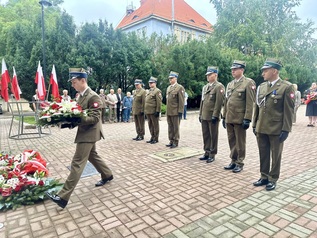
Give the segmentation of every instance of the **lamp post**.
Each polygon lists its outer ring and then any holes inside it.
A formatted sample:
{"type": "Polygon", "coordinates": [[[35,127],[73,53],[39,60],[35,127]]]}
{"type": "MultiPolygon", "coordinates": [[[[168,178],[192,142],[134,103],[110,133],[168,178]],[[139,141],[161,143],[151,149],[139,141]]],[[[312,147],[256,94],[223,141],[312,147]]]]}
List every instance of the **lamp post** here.
{"type": "Polygon", "coordinates": [[[41,5],[42,15],[41,13],[42,20],[41,18],[42,30],[42,46],[43,62],[43,75],[45,81],[46,72],[46,68],[45,51],[45,32],[44,15],[44,6],[48,6],[46,7],[52,6],[52,3],[49,2],[44,0],[39,1],[39,3],[41,5]]]}

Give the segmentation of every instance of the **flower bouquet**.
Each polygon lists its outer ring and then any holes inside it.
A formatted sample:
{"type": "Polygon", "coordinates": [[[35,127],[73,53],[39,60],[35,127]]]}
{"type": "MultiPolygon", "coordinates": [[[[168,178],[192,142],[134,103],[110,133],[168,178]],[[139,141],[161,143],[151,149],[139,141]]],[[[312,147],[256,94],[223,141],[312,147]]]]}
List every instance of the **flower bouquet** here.
{"type": "Polygon", "coordinates": [[[305,102],[306,105],[310,103],[311,101],[316,100],[317,100],[317,92],[309,92],[311,93],[307,94],[305,102]]]}
{"type": "Polygon", "coordinates": [[[61,102],[60,98],[56,99],[52,102],[47,105],[40,113],[39,118],[37,124],[41,126],[57,125],[62,128],[68,127],[75,127],[81,120],[81,118],[87,116],[87,111],[82,109],[81,106],[76,103],[76,101],[65,101],[61,102]]]}
{"type": "Polygon", "coordinates": [[[46,191],[55,192],[60,189],[62,185],[56,180],[48,178],[48,170],[46,167],[46,162],[37,151],[31,150],[26,150],[15,157],[4,152],[0,152],[0,211],[4,211],[10,209],[15,209],[19,206],[33,204],[41,200],[44,200],[46,191]]]}

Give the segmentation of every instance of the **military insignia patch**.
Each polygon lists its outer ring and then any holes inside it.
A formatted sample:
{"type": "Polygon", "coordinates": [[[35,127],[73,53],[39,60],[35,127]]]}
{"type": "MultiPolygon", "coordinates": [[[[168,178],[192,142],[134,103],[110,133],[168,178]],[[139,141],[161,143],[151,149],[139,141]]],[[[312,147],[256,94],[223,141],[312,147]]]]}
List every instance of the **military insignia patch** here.
{"type": "Polygon", "coordinates": [[[257,86],[253,85],[251,86],[252,90],[255,90],[257,88],[255,87],[257,86]]]}
{"type": "Polygon", "coordinates": [[[295,97],[295,94],[294,93],[290,93],[290,98],[294,99],[293,98],[295,97]]]}
{"type": "Polygon", "coordinates": [[[97,102],[93,103],[93,107],[96,108],[100,107],[99,106],[99,104],[100,103],[97,102]]]}
{"type": "Polygon", "coordinates": [[[219,91],[222,93],[224,93],[224,90],[222,89],[219,91]]]}

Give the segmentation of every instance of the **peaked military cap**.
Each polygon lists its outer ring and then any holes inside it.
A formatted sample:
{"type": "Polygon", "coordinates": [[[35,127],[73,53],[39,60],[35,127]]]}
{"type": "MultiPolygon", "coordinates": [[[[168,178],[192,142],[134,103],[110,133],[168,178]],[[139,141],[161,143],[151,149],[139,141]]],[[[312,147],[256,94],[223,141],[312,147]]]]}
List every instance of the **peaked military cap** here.
{"type": "Polygon", "coordinates": [[[282,68],[282,64],[280,60],[272,58],[268,58],[268,60],[267,58],[262,68],[261,69],[261,70],[269,68],[274,68],[278,70],[280,70],[282,68]]]}
{"type": "Polygon", "coordinates": [[[151,82],[156,83],[157,83],[157,78],[156,78],[152,76],[151,76],[149,80],[149,83],[153,83],[151,82]]]}
{"type": "Polygon", "coordinates": [[[218,67],[216,66],[208,66],[207,69],[207,71],[205,75],[210,75],[208,74],[217,73],[218,75],[218,67]]]}
{"type": "Polygon", "coordinates": [[[141,79],[135,79],[134,85],[135,84],[142,84],[143,86],[143,83],[141,79]]]}
{"type": "Polygon", "coordinates": [[[77,78],[83,78],[87,79],[87,75],[86,71],[82,68],[69,68],[69,78],[71,78],[67,81],[70,81],[77,78]]]}
{"type": "Polygon", "coordinates": [[[233,65],[232,63],[231,69],[241,68],[245,68],[246,66],[246,62],[245,61],[235,60],[234,59],[233,65]]]}
{"type": "Polygon", "coordinates": [[[170,71],[169,78],[173,78],[174,77],[178,78],[179,73],[172,71],[170,71]]]}

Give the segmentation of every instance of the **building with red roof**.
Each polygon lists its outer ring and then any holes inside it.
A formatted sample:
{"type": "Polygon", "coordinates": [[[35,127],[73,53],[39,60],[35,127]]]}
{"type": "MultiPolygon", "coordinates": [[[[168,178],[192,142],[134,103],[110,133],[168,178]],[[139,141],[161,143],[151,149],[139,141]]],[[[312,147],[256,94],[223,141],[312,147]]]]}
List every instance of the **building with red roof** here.
{"type": "Polygon", "coordinates": [[[125,32],[137,32],[140,36],[144,35],[149,37],[152,33],[156,33],[159,35],[175,35],[180,42],[184,42],[190,39],[198,39],[203,38],[212,32],[212,25],[183,0],[140,0],[141,5],[137,10],[131,5],[127,7],[126,14],[117,26],[117,29],[121,29],[125,32]]]}

